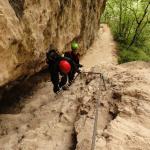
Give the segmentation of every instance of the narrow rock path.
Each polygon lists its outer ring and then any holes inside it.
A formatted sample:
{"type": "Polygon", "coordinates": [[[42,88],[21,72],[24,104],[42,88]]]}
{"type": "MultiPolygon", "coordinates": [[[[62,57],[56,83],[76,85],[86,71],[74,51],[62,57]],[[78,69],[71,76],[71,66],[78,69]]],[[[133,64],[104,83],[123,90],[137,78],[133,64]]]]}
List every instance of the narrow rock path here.
{"type": "MultiPolygon", "coordinates": [[[[89,117],[93,117],[94,110],[93,105],[95,101],[92,94],[96,91],[98,85],[97,80],[92,81],[95,77],[91,79],[92,82],[87,85],[87,78],[80,76],[76,81],[70,88],[70,89],[62,94],[55,96],[52,90],[52,86],[50,82],[44,81],[39,83],[32,89],[32,93],[28,96],[22,98],[22,110],[13,114],[12,113],[0,114],[0,149],[5,150],[19,150],[41,150],[45,149],[54,150],[68,150],[75,149],[77,142],[77,134],[75,130],[79,128],[74,124],[79,121],[79,114],[83,113],[83,117],[90,113],[89,117]],[[90,102],[88,107],[84,109],[84,103],[88,103],[88,101],[92,101],[90,102]],[[80,110],[83,108],[83,111],[80,110]]],[[[102,25],[102,26],[98,33],[97,37],[95,41],[87,53],[82,59],[81,62],[84,66],[84,70],[89,70],[92,66],[108,63],[112,64],[116,64],[117,62],[115,55],[115,47],[110,30],[107,25],[102,25]]],[[[99,125],[104,128],[106,123],[111,119],[111,115],[108,115],[108,103],[105,109],[103,109],[104,123],[99,125]]],[[[93,124],[93,119],[90,119],[89,121],[92,130],[93,124]]],[[[88,135],[92,134],[91,130],[88,135]]]]}

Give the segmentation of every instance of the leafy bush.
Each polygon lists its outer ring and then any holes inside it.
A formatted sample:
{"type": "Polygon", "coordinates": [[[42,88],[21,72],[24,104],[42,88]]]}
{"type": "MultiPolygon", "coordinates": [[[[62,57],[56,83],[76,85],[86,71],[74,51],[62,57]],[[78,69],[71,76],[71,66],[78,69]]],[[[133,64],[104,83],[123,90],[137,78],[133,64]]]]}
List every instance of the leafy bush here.
{"type": "Polygon", "coordinates": [[[149,51],[150,53],[149,49],[147,54],[146,48],[145,50],[144,47],[138,48],[134,46],[133,46],[129,49],[127,49],[125,45],[121,45],[119,46],[119,50],[118,54],[119,60],[118,58],[119,63],[124,63],[134,61],[140,60],[145,61],[150,61],[150,54],[149,51]]]}

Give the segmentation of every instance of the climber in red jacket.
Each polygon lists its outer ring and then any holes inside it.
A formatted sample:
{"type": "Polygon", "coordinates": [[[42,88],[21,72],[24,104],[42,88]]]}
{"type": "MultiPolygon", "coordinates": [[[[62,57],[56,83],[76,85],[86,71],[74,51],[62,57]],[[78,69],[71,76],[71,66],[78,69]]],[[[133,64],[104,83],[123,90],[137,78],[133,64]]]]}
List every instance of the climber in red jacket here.
{"type": "Polygon", "coordinates": [[[76,72],[80,73],[78,72],[80,72],[79,68],[83,66],[79,63],[79,53],[77,53],[78,47],[79,49],[78,43],[74,42],[71,44],[71,49],[73,50],[69,51],[68,51],[64,53],[64,57],[68,57],[69,58],[76,63],[76,68],[72,74],[74,75],[72,77],[71,75],[70,81],[72,81],[76,72]]]}

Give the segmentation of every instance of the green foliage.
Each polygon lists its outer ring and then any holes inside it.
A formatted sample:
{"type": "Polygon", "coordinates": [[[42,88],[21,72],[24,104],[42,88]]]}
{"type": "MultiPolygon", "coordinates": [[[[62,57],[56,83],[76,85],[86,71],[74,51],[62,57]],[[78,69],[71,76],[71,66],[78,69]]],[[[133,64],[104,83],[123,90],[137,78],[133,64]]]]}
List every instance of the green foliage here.
{"type": "Polygon", "coordinates": [[[110,0],[107,2],[107,6],[104,14],[102,18],[102,22],[109,24],[112,30],[115,40],[120,44],[119,61],[120,62],[125,62],[137,60],[143,60],[148,61],[150,56],[150,41],[149,43],[150,35],[150,0],[110,0]]]}
{"type": "Polygon", "coordinates": [[[118,58],[119,63],[123,63],[128,62],[140,60],[145,61],[150,61],[150,50],[147,51],[145,48],[145,47],[138,48],[134,46],[133,46],[129,49],[128,50],[126,46],[122,44],[123,45],[119,45],[119,49],[120,49],[118,53],[119,60],[118,58]]]}

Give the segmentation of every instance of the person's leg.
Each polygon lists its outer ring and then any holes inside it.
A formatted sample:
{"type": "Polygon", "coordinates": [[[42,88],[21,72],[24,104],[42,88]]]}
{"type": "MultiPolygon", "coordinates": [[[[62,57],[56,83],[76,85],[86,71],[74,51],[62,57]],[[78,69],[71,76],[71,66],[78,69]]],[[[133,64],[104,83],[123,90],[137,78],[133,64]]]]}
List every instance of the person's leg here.
{"type": "Polygon", "coordinates": [[[53,84],[53,90],[55,93],[59,91],[60,90],[59,87],[59,74],[57,73],[53,74],[51,74],[51,80],[53,84]]]}
{"type": "Polygon", "coordinates": [[[58,85],[54,85],[53,89],[54,93],[57,93],[60,89],[58,85]]]}
{"type": "Polygon", "coordinates": [[[60,84],[59,82],[59,87],[62,87],[66,84],[67,80],[67,75],[63,74],[61,80],[60,84]]]}
{"type": "Polygon", "coordinates": [[[74,71],[76,70],[71,70],[71,71],[68,75],[69,79],[69,83],[71,83],[73,80],[76,72],[74,71]]]}

